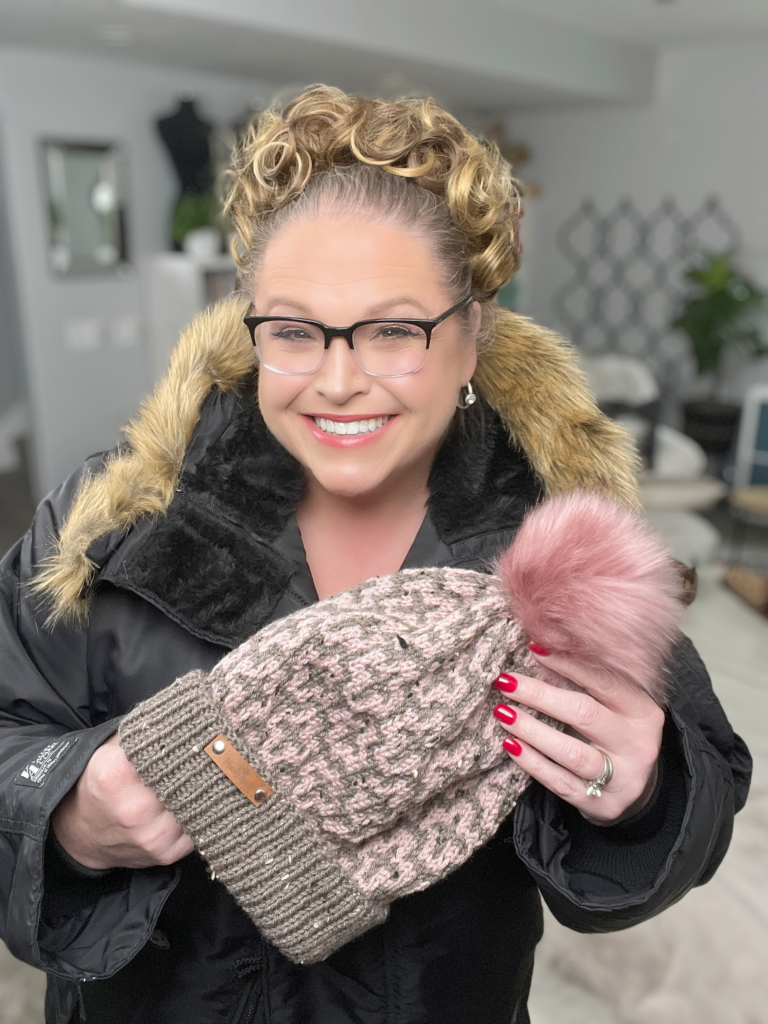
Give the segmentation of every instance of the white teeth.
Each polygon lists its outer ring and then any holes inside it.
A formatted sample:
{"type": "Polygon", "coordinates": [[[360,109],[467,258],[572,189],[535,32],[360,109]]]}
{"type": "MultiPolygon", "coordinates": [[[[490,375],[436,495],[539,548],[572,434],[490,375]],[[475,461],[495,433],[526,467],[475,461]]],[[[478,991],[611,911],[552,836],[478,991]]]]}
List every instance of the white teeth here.
{"type": "Polygon", "coordinates": [[[354,435],[374,432],[385,424],[392,417],[386,416],[363,420],[344,422],[335,421],[321,417],[315,417],[315,424],[324,432],[335,435],[354,435]]]}

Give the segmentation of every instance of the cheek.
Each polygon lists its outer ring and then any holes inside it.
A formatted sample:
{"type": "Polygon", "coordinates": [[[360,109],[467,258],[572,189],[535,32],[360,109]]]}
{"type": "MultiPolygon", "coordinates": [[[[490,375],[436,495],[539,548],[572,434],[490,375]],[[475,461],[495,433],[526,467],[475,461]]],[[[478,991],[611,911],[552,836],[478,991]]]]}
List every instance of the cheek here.
{"type": "Polygon", "coordinates": [[[278,434],[281,416],[301,393],[305,385],[304,381],[300,378],[276,374],[261,370],[259,376],[257,393],[260,409],[269,429],[274,433],[278,434]]]}
{"type": "Polygon", "coordinates": [[[301,392],[305,383],[298,377],[283,376],[279,374],[272,374],[267,371],[262,370],[259,375],[258,395],[262,413],[280,413],[287,409],[291,403],[301,392]]]}
{"type": "Polygon", "coordinates": [[[405,378],[398,388],[400,401],[414,414],[431,441],[446,430],[453,416],[458,402],[460,386],[453,373],[445,371],[444,366],[422,377],[418,375],[411,379],[405,378]]]}

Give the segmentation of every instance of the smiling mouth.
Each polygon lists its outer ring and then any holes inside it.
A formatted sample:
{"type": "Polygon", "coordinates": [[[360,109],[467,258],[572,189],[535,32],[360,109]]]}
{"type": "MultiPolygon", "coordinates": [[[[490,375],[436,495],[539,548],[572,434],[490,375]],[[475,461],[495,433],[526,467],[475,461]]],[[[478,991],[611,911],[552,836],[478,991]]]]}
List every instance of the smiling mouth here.
{"type": "Polygon", "coordinates": [[[388,415],[372,418],[343,422],[321,417],[312,417],[313,421],[320,430],[330,435],[339,436],[352,436],[360,434],[369,434],[373,433],[382,427],[393,417],[388,415]]]}

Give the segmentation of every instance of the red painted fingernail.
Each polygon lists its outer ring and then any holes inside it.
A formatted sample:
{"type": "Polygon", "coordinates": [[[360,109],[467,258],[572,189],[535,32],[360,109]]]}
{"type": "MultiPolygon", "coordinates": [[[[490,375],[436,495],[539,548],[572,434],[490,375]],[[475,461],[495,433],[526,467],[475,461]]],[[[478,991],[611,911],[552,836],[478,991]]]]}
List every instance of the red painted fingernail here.
{"type": "Polygon", "coordinates": [[[509,706],[500,703],[495,706],[493,713],[496,718],[505,724],[512,724],[516,721],[517,713],[509,706]]]}
{"type": "Polygon", "coordinates": [[[502,743],[503,748],[510,754],[514,756],[519,756],[522,752],[522,747],[515,739],[508,737],[502,743]]]}
{"type": "Polygon", "coordinates": [[[494,683],[494,686],[506,693],[510,693],[516,691],[518,684],[518,680],[513,676],[505,673],[501,673],[494,683]]]}
{"type": "Polygon", "coordinates": [[[535,642],[530,642],[528,647],[534,654],[545,657],[550,655],[551,651],[539,644],[535,642]]]}

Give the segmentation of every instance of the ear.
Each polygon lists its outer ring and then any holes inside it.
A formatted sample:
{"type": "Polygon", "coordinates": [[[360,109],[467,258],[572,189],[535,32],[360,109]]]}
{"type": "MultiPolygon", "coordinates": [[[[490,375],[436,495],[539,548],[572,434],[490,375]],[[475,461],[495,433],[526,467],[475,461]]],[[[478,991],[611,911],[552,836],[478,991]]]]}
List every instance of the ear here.
{"type": "Polygon", "coordinates": [[[470,305],[468,311],[469,335],[476,344],[481,324],[481,320],[482,310],[479,302],[473,301],[470,305]]]}
{"type": "Polygon", "coordinates": [[[470,380],[474,374],[477,363],[477,342],[481,321],[481,308],[479,303],[475,301],[470,306],[468,312],[468,330],[466,336],[464,358],[461,366],[464,384],[470,380]]]}

